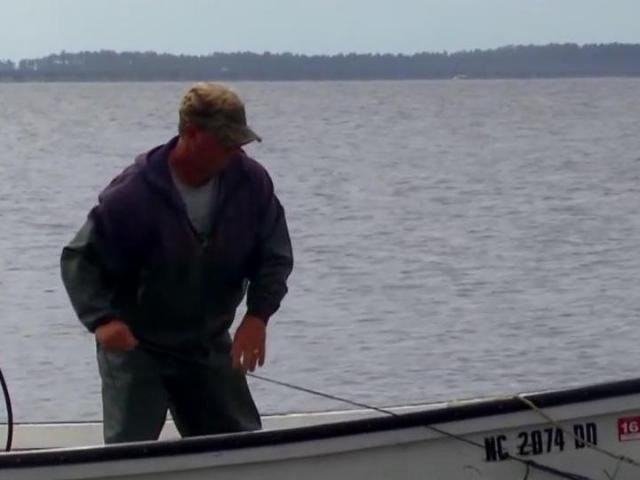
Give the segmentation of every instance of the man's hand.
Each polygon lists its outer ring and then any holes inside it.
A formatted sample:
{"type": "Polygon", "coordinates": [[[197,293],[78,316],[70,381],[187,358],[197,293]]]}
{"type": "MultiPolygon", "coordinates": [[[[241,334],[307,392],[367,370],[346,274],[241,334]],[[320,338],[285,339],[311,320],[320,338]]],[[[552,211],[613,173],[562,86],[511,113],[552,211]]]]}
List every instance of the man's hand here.
{"type": "Polygon", "coordinates": [[[238,328],[235,333],[231,354],[234,368],[241,368],[244,372],[249,371],[254,372],[257,363],[261,367],[264,363],[266,351],[266,326],[265,321],[257,317],[247,314],[238,328]]]}
{"type": "Polygon", "coordinates": [[[129,351],[134,349],[138,344],[138,342],[127,325],[122,321],[116,318],[100,326],[95,331],[96,340],[107,350],[118,351],[129,351]]]}

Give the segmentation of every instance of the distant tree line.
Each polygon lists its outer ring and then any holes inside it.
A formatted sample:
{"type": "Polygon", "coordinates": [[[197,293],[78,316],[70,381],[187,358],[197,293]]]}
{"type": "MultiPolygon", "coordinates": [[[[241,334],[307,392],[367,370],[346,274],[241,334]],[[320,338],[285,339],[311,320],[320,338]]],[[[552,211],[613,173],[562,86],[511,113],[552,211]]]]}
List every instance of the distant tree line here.
{"type": "Polygon", "coordinates": [[[7,60],[9,61],[4,61],[0,60],[0,73],[13,73],[15,70],[16,66],[13,61],[7,60]]]}
{"type": "Polygon", "coordinates": [[[490,50],[476,50],[451,53],[375,54],[304,55],[288,53],[215,53],[203,56],[163,54],[152,52],[117,52],[108,50],[73,53],[63,52],[40,58],[20,60],[17,64],[11,61],[0,61],[0,81],[131,81],[216,79],[221,80],[323,80],[346,79],[416,79],[467,78],[525,78],[611,76],[640,76],[640,44],[614,44],[552,44],[544,46],[508,46],[490,50]]]}

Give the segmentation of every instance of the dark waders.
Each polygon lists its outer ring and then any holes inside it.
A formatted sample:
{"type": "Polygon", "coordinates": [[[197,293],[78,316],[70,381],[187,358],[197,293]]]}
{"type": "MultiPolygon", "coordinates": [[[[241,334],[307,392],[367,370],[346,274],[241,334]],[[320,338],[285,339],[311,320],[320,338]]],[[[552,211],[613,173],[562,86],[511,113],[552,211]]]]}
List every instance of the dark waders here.
{"type": "Polygon", "coordinates": [[[98,346],[97,351],[99,369],[102,380],[102,394],[105,443],[114,443],[158,439],[169,410],[182,437],[254,430],[261,429],[260,417],[248,387],[245,375],[238,370],[233,369],[227,347],[217,351],[212,350],[200,363],[188,361],[139,348],[128,352],[109,352],[98,346]]]}

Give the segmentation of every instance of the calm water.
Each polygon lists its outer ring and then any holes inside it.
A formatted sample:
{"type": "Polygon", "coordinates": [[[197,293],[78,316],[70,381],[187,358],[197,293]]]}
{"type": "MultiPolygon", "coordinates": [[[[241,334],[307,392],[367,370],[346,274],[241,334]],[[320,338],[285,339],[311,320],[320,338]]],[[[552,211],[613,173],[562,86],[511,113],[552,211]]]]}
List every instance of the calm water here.
{"type": "MultiPolygon", "coordinates": [[[[248,150],[270,170],[288,215],[297,263],[283,308],[269,326],[268,363],[260,374],[379,405],[385,405],[556,387],[638,376],[640,349],[640,80],[564,80],[560,81],[480,81],[329,83],[240,83],[234,86],[248,100],[248,115],[265,142],[248,150]]],[[[82,223],[99,190],[138,153],[169,139],[175,130],[177,103],[188,84],[157,83],[149,84],[0,84],[0,365],[10,383],[18,421],[100,419],[99,385],[92,338],[75,319],[58,275],[59,251],[82,223]]],[[[262,412],[329,409],[341,405],[278,387],[251,382],[262,412]]]]}

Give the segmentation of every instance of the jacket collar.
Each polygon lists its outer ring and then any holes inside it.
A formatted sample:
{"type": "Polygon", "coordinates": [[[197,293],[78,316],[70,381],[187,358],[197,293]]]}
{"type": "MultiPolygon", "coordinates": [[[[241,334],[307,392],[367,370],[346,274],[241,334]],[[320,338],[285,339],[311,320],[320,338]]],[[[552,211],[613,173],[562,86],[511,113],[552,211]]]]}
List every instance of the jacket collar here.
{"type": "MultiPolygon", "coordinates": [[[[166,197],[171,203],[182,208],[183,204],[179,193],[174,185],[169,166],[169,157],[170,153],[177,144],[179,137],[175,136],[170,141],[163,145],[159,146],[140,156],[135,162],[142,164],[143,172],[147,182],[166,197]]],[[[220,174],[219,185],[222,194],[228,193],[228,190],[234,188],[242,178],[247,175],[247,166],[244,160],[244,151],[232,160],[229,166],[220,174]]]]}

